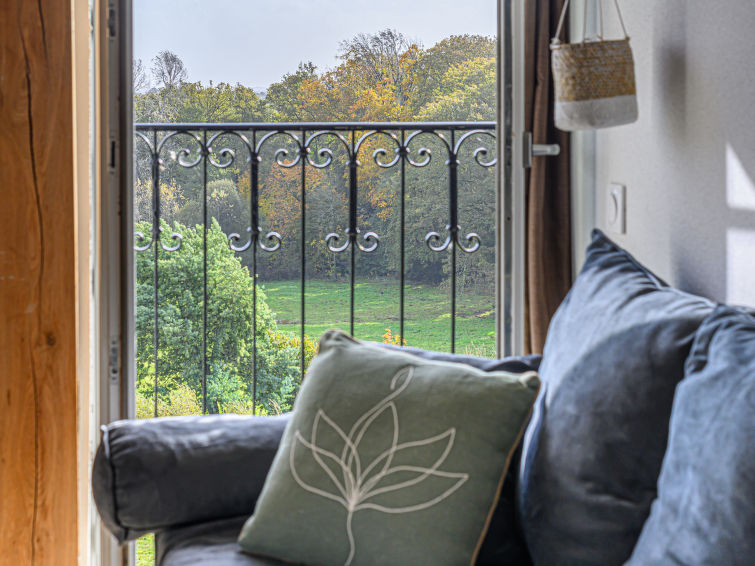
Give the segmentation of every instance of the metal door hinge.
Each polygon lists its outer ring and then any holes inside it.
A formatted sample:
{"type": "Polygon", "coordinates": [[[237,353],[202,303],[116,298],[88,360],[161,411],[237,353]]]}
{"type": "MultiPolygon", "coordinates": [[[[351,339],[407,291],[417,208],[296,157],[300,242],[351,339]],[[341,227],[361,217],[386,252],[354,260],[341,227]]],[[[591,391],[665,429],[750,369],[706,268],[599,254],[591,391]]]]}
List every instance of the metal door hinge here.
{"type": "Polygon", "coordinates": [[[108,371],[111,384],[118,384],[120,381],[120,376],[121,356],[120,341],[117,337],[110,340],[109,351],[109,364],[108,371]]]}
{"type": "Polygon", "coordinates": [[[116,12],[115,8],[112,6],[108,8],[107,25],[108,33],[110,38],[114,38],[117,33],[117,19],[116,12]]]}
{"type": "Polygon", "coordinates": [[[558,156],[560,153],[560,146],[557,144],[532,144],[532,132],[523,132],[523,168],[531,168],[533,157],[558,156]]]}
{"type": "Polygon", "coordinates": [[[116,171],[116,163],[117,147],[116,142],[113,138],[110,142],[108,165],[112,173],[116,171]]]}

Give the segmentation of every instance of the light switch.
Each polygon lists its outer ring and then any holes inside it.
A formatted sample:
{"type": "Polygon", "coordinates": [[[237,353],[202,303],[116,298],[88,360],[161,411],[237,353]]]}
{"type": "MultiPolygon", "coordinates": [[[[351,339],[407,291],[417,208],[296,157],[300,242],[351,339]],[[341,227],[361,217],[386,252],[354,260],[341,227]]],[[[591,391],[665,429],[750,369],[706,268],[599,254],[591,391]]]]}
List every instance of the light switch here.
{"type": "Polygon", "coordinates": [[[619,234],[626,234],[626,186],[618,183],[609,184],[606,196],[606,225],[609,231],[619,234]]]}

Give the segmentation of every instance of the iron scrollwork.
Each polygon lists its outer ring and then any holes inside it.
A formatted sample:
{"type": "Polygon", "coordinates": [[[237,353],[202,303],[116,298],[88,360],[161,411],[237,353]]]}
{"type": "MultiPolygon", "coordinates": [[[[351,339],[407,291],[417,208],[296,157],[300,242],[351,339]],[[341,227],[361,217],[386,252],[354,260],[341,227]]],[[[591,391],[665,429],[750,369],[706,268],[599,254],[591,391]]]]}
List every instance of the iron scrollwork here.
{"type": "MultiPolygon", "coordinates": [[[[300,124],[301,137],[286,128],[271,128],[260,125],[242,125],[238,128],[166,124],[164,128],[137,128],[135,135],[148,149],[152,172],[153,194],[153,217],[149,242],[145,232],[135,231],[135,251],[148,251],[157,240],[162,249],[169,252],[179,250],[182,244],[182,235],[170,232],[171,245],[165,243],[165,228],[161,226],[159,178],[163,162],[160,156],[169,141],[181,135],[192,142],[194,149],[188,146],[170,152],[170,158],[180,166],[186,168],[197,167],[203,160],[219,169],[229,168],[238,158],[232,147],[213,148],[222,136],[236,137],[248,152],[250,167],[250,224],[246,230],[246,242],[241,244],[242,235],[234,232],[228,236],[229,248],[236,252],[244,252],[254,245],[265,252],[274,252],[282,247],[282,235],[275,231],[264,232],[259,224],[259,168],[261,150],[274,139],[287,138],[293,147],[278,147],[273,152],[273,161],[282,168],[292,168],[303,163],[316,169],[325,169],[334,162],[334,149],[321,141],[334,140],[346,151],[349,180],[349,221],[344,233],[330,232],[325,237],[325,245],[332,253],[341,253],[353,246],[365,253],[376,251],[381,239],[374,231],[363,232],[358,226],[357,210],[359,153],[369,138],[380,136],[391,141],[394,148],[379,147],[372,152],[372,160],[380,168],[389,169],[403,162],[412,167],[419,168],[428,166],[434,158],[431,150],[423,145],[415,150],[411,148],[421,136],[429,136],[442,142],[448,157],[446,162],[449,172],[449,221],[442,232],[430,231],[424,238],[429,249],[435,252],[447,251],[452,245],[466,253],[475,253],[481,247],[481,237],[473,232],[464,234],[458,221],[458,176],[459,154],[466,141],[486,136],[495,141],[493,128],[464,128],[454,124],[417,124],[418,128],[403,124],[394,128],[383,124],[373,128],[368,124],[357,124],[348,128],[329,128],[330,124],[300,124]],[[206,144],[197,132],[201,130],[212,134],[206,144]],[[456,130],[463,133],[455,140],[456,130]],[[450,130],[450,139],[443,134],[450,130]],[[153,132],[152,140],[146,133],[153,132]],[[163,132],[158,140],[157,131],[163,132]],[[356,132],[363,132],[357,139],[356,132]],[[313,132],[304,138],[307,131],[313,132]]],[[[497,158],[487,159],[490,150],[483,145],[473,150],[472,157],[479,166],[491,167],[497,164],[497,158]]]]}
{"type": "MultiPolygon", "coordinates": [[[[255,143],[254,137],[251,141],[248,137],[239,131],[229,129],[221,131],[213,135],[208,142],[208,156],[213,154],[213,144],[222,136],[232,136],[237,138],[246,150],[249,156],[247,161],[250,165],[250,225],[246,228],[246,232],[249,236],[246,243],[238,245],[241,240],[241,235],[237,233],[228,234],[228,244],[230,249],[238,253],[243,252],[255,246],[266,252],[274,252],[281,248],[282,238],[278,232],[272,231],[265,233],[259,224],[259,164],[261,160],[259,153],[267,139],[281,132],[272,132],[261,139],[259,143],[255,143]]],[[[235,161],[235,152],[230,148],[223,148],[216,153],[223,161],[215,160],[210,157],[210,163],[218,168],[227,168],[235,161]]],[[[287,153],[285,149],[280,149],[275,153],[275,158],[279,165],[286,167],[294,166],[280,162],[287,153]]]]}
{"type": "MultiPolygon", "coordinates": [[[[335,232],[328,233],[325,237],[326,248],[333,253],[342,253],[353,246],[365,253],[372,253],[379,247],[380,239],[377,233],[370,231],[363,234],[358,225],[357,205],[358,193],[357,175],[360,164],[358,157],[359,151],[366,140],[374,135],[385,132],[370,129],[357,140],[355,138],[355,130],[352,130],[351,142],[339,132],[332,130],[317,130],[308,137],[305,143],[308,164],[321,170],[333,162],[333,149],[326,147],[321,147],[312,152],[318,139],[325,138],[334,138],[343,146],[347,156],[347,163],[349,174],[349,224],[343,236],[335,232]],[[313,153],[320,159],[312,159],[313,153]]],[[[375,162],[380,166],[384,166],[379,160],[379,156],[388,153],[379,149],[374,156],[375,162]]]]}
{"type": "MultiPolygon", "coordinates": [[[[456,286],[456,250],[474,254],[481,246],[481,238],[475,233],[463,233],[458,221],[458,168],[460,151],[473,140],[486,136],[495,141],[494,123],[371,123],[225,124],[136,124],[136,147],[141,152],[142,164],[149,164],[151,191],[151,220],[149,228],[134,232],[133,248],[138,252],[152,251],[153,259],[153,351],[155,416],[158,402],[160,299],[159,255],[161,251],[174,252],[182,247],[183,236],[175,231],[161,218],[161,196],[160,179],[166,165],[202,169],[202,214],[205,225],[205,247],[207,242],[207,199],[208,167],[228,169],[244,156],[249,164],[249,222],[243,244],[241,234],[233,233],[228,236],[228,247],[235,252],[251,251],[251,269],[253,280],[253,404],[257,399],[256,317],[257,285],[257,251],[274,252],[282,248],[283,237],[276,231],[262,231],[260,224],[259,179],[262,150],[272,144],[272,164],[287,169],[301,167],[301,250],[305,250],[306,220],[306,172],[309,168],[322,170],[334,164],[336,154],[345,151],[348,180],[348,226],[341,234],[333,230],[325,236],[324,244],[330,252],[338,254],[350,250],[350,330],[354,334],[355,322],[356,250],[369,254],[378,248],[381,240],[376,232],[359,230],[357,213],[359,152],[366,153],[367,146],[378,147],[370,153],[374,163],[381,169],[400,168],[400,234],[398,243],[400,256],[400,278],[399,301],[400,335],[404,336],[404,295],[406,224],[405,219],[406,183],[405,172],[407,167],[421,168],[429,166],[434,158],[430,148],[417,142],[429,138],[438,141],[445,147],[449,177],[448,200],[449,220],[444,230],[428,232],[424,237],[427,245],[432,252],[451,251],[451,328],[451,352],[455,346],[456,286]],[[388,143],[368,144],[368,140],[380,140],[388,143]]],[[[203,410],[207,409],[206,383],[208,372],[207,342],[208,292],[206,254],[204,258],[202,315],[202,368],[203,410]]],[[[306,258],[303,252],[300,259],[301,276],[300,317],[300,364],[302,376],[305,368],[306,258]]],[[[483,144],[469,153],[480,167],[493,167],[496,163],[495,157],[489,158],[491,152],[483,144]]]]}
{"type": "MultiPolygon", "coordinates": [[[[425,242],[429,249],[435,252],[443,252],[453,246],[465,253],[470,254],[478,251],[481,246],[481,237],[476,233],[472,232],[464,234],[458,222],[458,170],[460,150],[465,141],[476,135],[485,135],[495,140],[495,135],[487,130],[475,129],[465,133],[455,141],[455,131],[451,129],[451,138],[449,142],[442,133],[434,132],[436,138],[442,141],[448,155],[448,159],[445,163],[449,168],[449,223],[445,226],[446,238],[436,231],[428,232],[425,237],[425,242]]],[[[488,148],[482,146],[474,149],[473,156],[476,163],[483,167],[493,167],[497,162],[497,158],[486,161],[485,157],[489,152],[488,148]]],[[[430,150],[424,147],[419,149],[417,154],[426,158],[422,161],[417,161],[407,158],[409,163],[415,167],[423,167],[428,165],[432,156],[430,150]]],[[[422,131],[417,131],[408,136],[406,142],[406,152],[409,156],[408,144],[416,137],[427,132],[422,131]]]]}
{"type": "Polygon", "coordinates": [[[176,244],[167,246],[161,236],[165,231],[160,220],[160,195],[159,180],[160,170],[163,164],[160,154],[166,140],[182,132],[170,132],[158,142],[156,132],[155,132],[152,140],[142,132],[136,131],[136,135],[139,140],[146,144],[150,157],[152,188],[152,224],[149,231],[152,237],[148,243],[141,244],[147,237],[142,231],[135,231],[134,235],[136,242],[133,249],[137,252],[144,252],[150,249],[156,241],[165,252],[174,252],[181,248],[183,236],[175,232],[171,232],[170,237],[176,244]]]}

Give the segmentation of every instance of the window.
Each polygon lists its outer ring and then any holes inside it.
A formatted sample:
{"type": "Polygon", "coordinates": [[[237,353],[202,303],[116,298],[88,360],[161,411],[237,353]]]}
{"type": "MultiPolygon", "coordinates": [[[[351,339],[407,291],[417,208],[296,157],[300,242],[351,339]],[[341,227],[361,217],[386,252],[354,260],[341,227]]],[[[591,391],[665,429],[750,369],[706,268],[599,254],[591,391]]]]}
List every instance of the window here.
{"type": "MultiPolygon", "coordinates": [[[[127,42],[116,42],[133,66],[133,81],[119,87],[133,97],[133,130],[128,119],[120,121],[133,170],[124,172],[123,200],[134,205],[122,233],[125,281],[123,329],[125,381],[128,413],[138,416],[230,412],[269,414],[288,410],[322,329],[338,326],[362,339],[489,356],[513,351],[516,341],[518,279],[510,275],[521,272],[521,255],[510,252],[521,244],[520,192],[511,190],[520,178],[520,167],[500,167],[499,155],[507,148],[507,163],[521,162],[520,147],[511,144],[511,131],[522,126],[516,106],[516,72],[499,73],[505,61],[522,54],[509,42],[522,22],[515,3],[505,1],[498,21],[495,2],[480,1],[459,11],[458,3],[424,2],[409,9],[404,3],[372,9],[369,3],[350,4],[368,30],[325,11],[331,1],[303,16],[300,9],[263,4],[276,12],[275,26],[241,3],[187,3],[181,8],[138,0],[133,3],[134,57],[127,42]],[[282,51],[290,58],[258,78],[250,72],[272,61],[282,51]],[[504,93],[505,127],[498,129],[498,92],[504,93]],[[495,37],[500,28],[507,39],[504,50],[495,37]],[[474,15],[484,27],[466,26],[474,15]]],[[[151,564],[154,559],[149,542],[142,540],[136,563],[151,564]]]]}
{"type": "Polygon", "coordinates": [[[133,86],[135,127],[133,184],[136,290],[136,412],[138,417],[223,412],[267,414],[289,410],[321,331],[338,326],[359,338],[492,357],[496,351],[496,74],[495,3],[483,0],[462,8],[463,18],[455,19],[434,1],[402,6],[407,32],[388,27],[362,33],[344,31],[397,19],[370,2],[349,14],[334,10],[331,2],[310,3],[314,21],[291,23],[291,30],[308,30],[302,41],[265,27],[285,18],[273,8],[261,11],[253,4],[235,4],[235,23],[220,6],[188,5],[180,15],[162,4],[136,2],[133,86]],[[245,23],[258,18],[254,44],[276,46],[264,58],[247,60],[240,55],[249,35],[245,23]]]}

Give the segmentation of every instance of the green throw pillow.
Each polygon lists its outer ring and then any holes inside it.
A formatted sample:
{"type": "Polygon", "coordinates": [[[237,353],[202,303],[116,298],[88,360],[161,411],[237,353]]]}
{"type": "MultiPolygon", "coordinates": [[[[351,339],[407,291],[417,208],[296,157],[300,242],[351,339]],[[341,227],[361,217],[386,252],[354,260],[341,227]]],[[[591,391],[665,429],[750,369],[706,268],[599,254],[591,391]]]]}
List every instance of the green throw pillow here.
{"type": "Polygon", "coordinates": [[[247,553],[313,566],[406,565],[456,566],[473,563],[494,510],[512,453],[517,446],[540,385],[535,371],[522,374],[499,372],[486,373],[462,364],[426,361],[408,354],[358,342],[340,331],[327,331],[321,339],[319,353],[310,367],[254,513],[241,532],[239,543],[247,553]]]}

